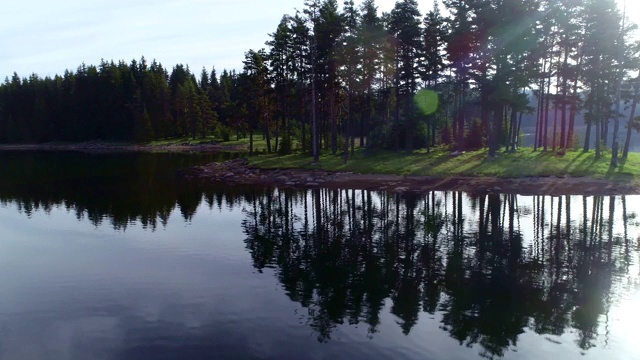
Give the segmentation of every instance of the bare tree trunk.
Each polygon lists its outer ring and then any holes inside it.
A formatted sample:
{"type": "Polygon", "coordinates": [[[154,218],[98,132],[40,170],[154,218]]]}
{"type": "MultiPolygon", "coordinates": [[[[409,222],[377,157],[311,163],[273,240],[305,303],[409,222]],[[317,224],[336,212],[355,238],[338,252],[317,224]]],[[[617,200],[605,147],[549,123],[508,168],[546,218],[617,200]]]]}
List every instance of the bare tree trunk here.
{"type": "Polygon", "coordinates": [[[638,98],[640,94],[640,74],[634,84],[634,91],[631,110],[627,127],[626,139],[622,156],[623,159],[626,159],[628,156],[630,146],[632,127],[634,121],[636,109],[637,108],[638,98]]]}
{"type": "Polygon", "coordinates": [[[464,151],[464,141],[465,119],[466,95],[465,82],[463,81],[461,85],[461,90],[460,88],[461,93],[460,98],[461,98],[459,111],[458,115],[457,136],[457,148],[460,153],[464,151]]]}
{"type": "MultiPolygon", "coordinates": [[[[345,164],[348,162],[349,153],[350,137],[349,131],[351,114],[350,101],[350,95],[348,95],[347,106],[348,107],[347,112],[347,119],[344,125],[343,124],[344,137],[343,160],[345,164]]],[[[341,117],[344,118],[344,116],[341,117]]]]}
{"type": "Polygon", "coordinates": [[[275,134],[275,143],[274,152],[278,153],[279,137],[279,132],[280,128],[279,121],[276,120],[275,125],[276,123],[275,134]]]}
{"type": "Polygon", "coordinates": [[[534,142],[534,151],[538,151],[537,150],[540,145],[540,136],[542,127],[541,126],[541,122],[540,118],[542,113],[542,107],[544,91],[543,86],[540,88],[539,93],[537,99],[538,100],[536,112],[536,124],[534,142]]]}
{"type": "Polygon", "coordinates": [[[557,140],[557,135],[558,105],[558,95],[556,91],[556,93],[554,107],[554,116],[553,131],[552,150],[554,151],[556,150],[557,140]]]}
{"type": "Polygon", "coordinates": [[[516,133],[515,142],[516,146],[516,150],[521,146],[523,145],[521,143],[520,145],[519,137],[521,129],[522,121],[523,117],[523,113],[522,110],[519,114],[518,124],[516,133]]]}
{"type": "MultiPolygon", "coordinates": [[[[598,159],[601,157],[601,142],[602,124],[596,124],[596,137],[597,141],[595,147],[595,149],[596,153],[595,158],[598,159]]],[[[601,114],[601,112],[597,112],[600,114],[601,114]]]]}
{"type": "Polygon", "coordinates": [[[584,146],[583,150],[584,152],[588,152],[590,149],[590,139],[592,128],[592,122],[590,121],[587,122],[587,127],[585,135],[584,146]]]}
{"type": "Polygon", "coordinates": [[[516,151],[516,147],[518,130],[518,114],[516,110],[512,107],[511,110],[510,118],[511,126],[511,134],[510,138],[511,151],[515,152],[516,151]]]}
{"type": "MultiPolygon", "coordinates": [[[[609,127],[610,119],[606,118],[602,118],[601,121],[602,128],[601,129],[601,140],[600,142],[606,147],[608,143],[608,139],[609,127]]],[[[602,115],[604,112],[599,113],[602,115]]]]}
{"type": "Polygon", "coordinates": [[[265,117],[265,133],[267,148],[267,152],[270,153],[272,152],[271,140],[270,127],[270,116],[268,113],[265,117]]]}
{"type": "Polygon", "coordinates": [[[577,144],[574,144],[574,139],[575,119],[577,112],[577,107],[579,98],[578,91],[578,83],[582,61],[582,54],[580,54],[577,65],[576,69],[574,82],[573,86],[572,97],[569,120],[569,125],[567,135],[567,143],[573,146],[577,146],[577,144]]]}
{"type": "Polygon", "coordinates": [[[494,107],[494,111],[493,118],[490,125],[489,134],[489,156],[492,157],[496,156],[498,146],[497,145],[499,136],[498,129],[502,124],[503,113],[503,109],[501,105],[497,104],[494,107]]]}
{"type": "MultiPolygon", "coordinates": [[[[544,115],[543,128],[543,150],[546,151],[548,150],[548,128],[549,120],[550,98],[550,88],[551,78],[550,73],[547,82],[547,86],[545,107],[543,117],[544,115]]],[[[551,69],[550,67],[549,73],[551,69]]]]}
{"type": "MultiPolygon", "coordinates": [[[[624,75],[624,50],[620,47],[618,60],[619,66],[615,93],[614,116],[614,126],[612,142],[612,150],[611,167],[617,167],[618,163],[618,152],[619,148],[618,137],[620,121],[621,88],[624,75]]],[[[622,18],[622,23],[620,33],[621,43],[624,44],[625,19],[626,6],[622,18]]]]}
{"type": "MultiPolygon", "coordinates": [[[[546,78],[542,77],[540,86],[539,91],[537,111],[536,136],[534,143],[534,151],[541,147],[543,142],[542,140],[543,134],[544,115],[545,93],[545,82],[546,78]]],[[[546,57],[543,62],[543,67],[542,72],[544,73],[546,71],[547,61],[546,57]]]]}
{"type": "Polygon", "coordinates": [[[335,98],[332,90],[330,94],[329,114],[331,123],[331,151],[334,156],[337,152],[338,148],[338,138],[337,115],[337,106],[335,98]]]}
{"type": "MultiPolygon", "coordinates": [[[[590,142],[591,132],[594,120],[595,119],[588,119],[587,124],[587,128],[585,137],[584,148],[584,152],[588,152],[590,148],[590,142]]],[[[598,131],[600,124],[595,123],[596,129],[596,138],[599,143],[599,137],[599,131],[598,131]]],[[[588,110],[592,113],[593,113],[594,109],[594,107],[591,103],[588,110]]],[[[591,93],[589,96],[593,96],[591,93]]]]}
{"type": "Polygon", "coordinates": [[[567,73],[569,53],[569,47],[565,34],[564,58],[563,63],[562,96],[560,104],[561,104],[561,119],[560,142],[560,149],[565,152],[567,144],[566,133],[567,97],[568,93],[567,89],[568,83],[567,73]]]}
{"type": "Polygon", "coordinates": [[[252,156],[253,154],[253,128],[251,127],[249,131],[249,141],[250,139],[249,148],[249,156],[252,156]]]}
{"type": "Polygon", "coordinates": [[[368,122],[367,118],[369,118],[370,114],[370,106],[368,96],[367,94],[367,105],[369,105],[365,111],[360,114],[360,120],[359,124],[360,129],[359,140],[359,145],[361,148],[365,147],[365,130],[366,126],[365,123],[368,122]]]}

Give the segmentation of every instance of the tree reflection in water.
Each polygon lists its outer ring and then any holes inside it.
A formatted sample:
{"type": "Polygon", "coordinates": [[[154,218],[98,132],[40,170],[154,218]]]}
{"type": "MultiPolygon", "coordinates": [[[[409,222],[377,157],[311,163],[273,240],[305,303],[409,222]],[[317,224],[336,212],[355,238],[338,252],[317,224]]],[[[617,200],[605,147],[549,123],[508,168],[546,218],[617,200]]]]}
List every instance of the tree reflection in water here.
{"type": "Polygon", "coordinates": [[[273,268],[288,297],[308,309],[307,322],[322,342],[327,342],[340,324],[366,324],[371,338],[380,330],[382,312],[391,311],[404,335],[412,332],[424,312],[423,321],[439,321],[440,328],[465,346],[480,345],[485,357],[499,357],[518,345],[519,335],[527,331],[550,336],[574,333],[576,345],[584,351],[608,341],[607,322],[610,308],[619,299],[639,286],[638,262],[640,251],[637,213],[629,210],[627,197],[544,196],[526,197],[493,194],[480,196],[440,191],[424,195],[384,193],[354,190],[325,190],[291,191],[221,187],[204,189],[175,179],[175,170],[212,159],[175,154],[110,154],[100,155],[57,153],[0,154],[4,170],[0,176],[0,203],[12,203],[29,217],[35,211],[63,207],[97,226],[108,220],[114,229],[123,231],[134,221],[152,230],[165,224],[178,207],[184,221],[190,221],[201,206],[244,209],[242,224],[247,249],[257,270],[273,268]]]}
{"type": "Polygon", "coordinates": [[[409,334],[417,323],[421,312],[440,315],[440,327],[465,346],[481,345],[485,357],[502,357],[508,349],[517,347],[519,335],[529,329],[539,334],[561,335],[575,329],[577,345],[585,351],[595,346],[601,325],[623,278],[638,278],[629,272],[637,256],[637,241],[630,237],[633,215],[628,213],[626,197],[524,197],[492,194],[477,196],[448,192],[435,192],[427,195],[397,194],[350,190],[316,190],[304,192],[271,190],[255,191],[246,196],[244,229],[246,246],[257,269],[274,268],[288,296],[308,309],[308,323],[316,332],[320,341],[330,341],[332,332],[340,324],[368,324],[369,337],[375,336],[387,298],[403,334],[409,334]]]}

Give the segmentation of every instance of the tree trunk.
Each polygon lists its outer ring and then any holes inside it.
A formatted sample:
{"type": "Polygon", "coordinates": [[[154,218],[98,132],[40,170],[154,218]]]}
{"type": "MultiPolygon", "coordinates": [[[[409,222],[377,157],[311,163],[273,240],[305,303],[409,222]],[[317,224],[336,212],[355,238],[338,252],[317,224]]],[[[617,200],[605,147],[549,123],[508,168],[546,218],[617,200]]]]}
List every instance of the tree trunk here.
{"type": "Polygon", "coordinates": [[[578,83],[580,75],[580,71],[582,63],[583,56],[580,54],[576,68],[572,94],[571,108],[570,110],[569,123],[567,135],[567,143],[575,146],[579,145],[574,143],[575,118],[577,114],[577,107],[579,98],[578,91],[578,83]]]}
{"type": "Polygon", "coordinates": [[[364,111],[366,112],[360,114],[359,129],[360,127],[359,142],[359,147],[364,149],[365,145],[365,113],[367,118],[369,115],[368,109],[364,111]]]}
{"type": "Polygon", "coordinates": [[[519,137],[521,129],[523,114],[522,110],[519,114],[519,116],[516,134],[515,137],[515,142],[516,146],[515,150],[516,150],[523,145],[519,143],[519,137]]]}
{"type": "Polygon", "coordinates": [[[274,152],[278,153],[279,139],[279,121],[276,120],[275,137],[274,152]]]}
{"type": "Polygon", "coordinates": [[[396,97],[394,117],[395,122],[394,137],[395,144],[394,145],[394,150],[398,150],[400,145],[400,133],[399,129],[400,125],[400,90],[399,85],[400,83],[398,70],[399,64],[396,56],[395,69],[396,69],[395,73],[395,97],[396,97]]]}
{"type": "Polygon", "coordinates": [[[344,136],[343,155],[343,160],[345,164],[348,162],[349,152],[349,142],[350,144],[349,137],[348,129],[349,125],[347,120],[347,123],[343,125],[344,132],[344,136]]]}
{"type": "Polygon", "coordinates": [[[587,127],[585,135],[584,146],[583,150],[584,152],[588,152],[590,149],[590,139],[592,128],[592,122],[590,121],[587,122],[587,127]]]}
{"type": "Polygon", "coordinates": [[[622,156],[623,159],[626,159],[628,156],[630,145],[632,129],[632,125],[634,121],[636,109],[637,108],[638,98],[640,94],[640,75],[639,75],[634,86],[634,92],[631,110],[627,127],[626,139],[622,156]]]}
{"type": "Polygon", "coordinates": [[[541,121],[542,107],[544,91],[544,86],[542,83],[537,99],[536,124],[534,140],[534,151],[536,151],[540,145],[540,136],[542,127],[541,126],[541,121]]]}
{"type": "Polygon", "coordinates": [[[340,116],[343,120],[342,123],[342,130],[344,135],[343,154],[343,158],[345,165],[348,161],[349,153],[350,139],[350,135],[349,131],[351,114],[351,97],[349,93],[347,96],[347,114],[346,121],[344,115],[340,116]]]}
{"type": "Polygon", "coordinates": [[[353,104],[353,101],[351,93],[349,93],[349,109],[348,126],[348,130],[350,142],[351,152],[351,156],[353,156],[355,151],[355,137],[354,125],[355,121],[353,115],[353,114],[355,107],[353,104]]]}
{"type": "MultiPolygon", "coordinates": [[[[609,122],[609,121],[608,117],[607,119],[603,118],[601,120],[602,129],[601,130],[601,140],[600,142],[606,147],[608,143],[609,122]]],[[[604,112],[600,112],[600,114],[604,114],[604,112]]]]}
{"type": "Polygon", "coordinates": [[[249,156],[253,156],[253,128],[251,128],[249,132],[249,138],[250,142],[249,145],[249,156]]]}
{"type": "Polygon", "coordinates": [[[334,93],[330,91],[330,104],[329,113],[331,124],[331,151],[334,156],[338,150],[338,137],[337,114],[337,106],[334,93]]]}
{"type": "Polygon", "coordinates": [[[457,146],[458,152],[462,153],[464,150],[464,138],[465,124],[466,92],[466,88],[464,80],[461,86],[460,92],[461,90],[460,99],[460,106],[458,114],[457,137],[457,146]]]}
{"type": "Polygon", "coordinates": [[[517,123],[518,119],[518,114],[512,106],[511,111],[510,117],[511,129],[510,138],[511,152],[515,152],[516,148],[517,136],[518,127],[517,123]]]}
{"type": "Polygon", "coordinates": [[[552,150],[554,151],[556,150],[557,140],[557,135],[558,105],[558,95],[556,92],[554,107],[554,116],[553,135],[552,150]]]}
{"type": "MultiPolygon", "coordinates": [[[[595,146],[595,152],[596,150],[595,158],[598,159],[601,157],[601,142],[602,124],[596,124],[596,138],[597,140],[595,146]]],[[[601,114],[601,112],[598,113],[601,114]]]]}
{"type": "MultiPolygon", "coordinates": [[[[313,159],[313,163],[319,163],[319,146],[318,142],[319,138],[318,133],[318,127],[316,109],[316,89],[315,66],[315,55],[316,54],[312,53],[312,75],[311,79],[312,89],[311,95],[312,111],[312,139],[313,159]]],[[[315,33],[313,43],[312,50],[315,49],[315,33]]]]}
{"type": "Polygon", "coordinates": [[[503,114],[503,109],[501,105],[495,105],[494,110],[493,119],[490,130],[489,134],[489,157],[495,157],[498,149],[499,135],[498,131],[501,126],[502,122],[503,114]]]}
{"type": "Polygon", "coordinates": [[[436,120],[435,115],[431,115],[433,116],[431,123],[431,146],[435,147],[436,145],[436,120]]]}
{"type": "MultiPolygon", "coordinates": [[[[614,110],[614,126],[612,142],[612,151],[611,166],[617,167],[618,163],[618,150],[619,148],[618,137],[620,121],[620,114],[621,92],[622,83],[624,74],[623,69],[623,56],[618,59],[619,63],[619,72],[617,80],[614,110]]],[[[624,19],[622,26],[624,30],[624,19]]]]}
{"type": "Polygon", "coordinates": [[[306,130],[306,122],[305,120],[307,115],[306,111],[305,106],[304,104],[300,104],[299,113],[300,117],[301,129],[301,143],[302,153],[306,153],[307,149],[306,130]]]}
{"type": "Polygon", "coordinates": [[[545,107],[543,115],[544,116],[543,125],[543,150],[546,151],[548,150],[548,132],[549,116],[550,102],[550,98],[551,76],[549,75],[547,82],[546,100],[545,107]]]}
{"type": "Polygon", "coordinates": [[[563,63],[562,86],[562,96],[560,104],[561,104],[561,118],[560,141],[560,149],[565,152],[566,148],[567,142],[566,135],[566,122],[567,108],[566,110],[568,90],[567,92],[568,80],[567,76],[568,60],[569,54],[568,43],[565,35],[564,59],[563,63]]]}
{"type": "Polygon", "coordinates": [[[272,152],[271,142],[270,129],[270,121],[268,113],[265,117],[265,126],[264,135],[266,139],[267,148],[267,152],[270,153],[272,152]]]}

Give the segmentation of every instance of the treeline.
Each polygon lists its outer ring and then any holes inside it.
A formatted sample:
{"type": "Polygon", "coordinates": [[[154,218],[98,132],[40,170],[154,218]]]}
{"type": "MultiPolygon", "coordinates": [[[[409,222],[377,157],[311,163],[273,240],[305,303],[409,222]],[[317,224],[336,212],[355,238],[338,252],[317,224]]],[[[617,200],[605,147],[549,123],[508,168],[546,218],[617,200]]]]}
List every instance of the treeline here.
{"type": "MultiPolygon", "coordinates": [[[[129,64],[122,61],[116,63],[103,61],[97,66],[83,64],[74,72],[66,71],[63,76],[41,78],[34,74],[26,79],[20,79],[16,73],[0,87],[0,142],[13,142],[83,141],[90,140],[121,141],[136,141],[143,142],[155,139],[190,135],[195,136],[210,134],[214,128],[220,102],[217,98],[220,91],[216,74],[198,82],[188,68],[182,65],[175,66],[170,73],[160,64],[154,61],[149,65],[144,57],[139,62],[134,60],[129,64]]],[[[232,76],[227,72],[223,72],[221,81],[229,82],[232,76]]]]}
{"type": "Polygon", "coordinates": [[[640,78],[629,79],[638,70],[638,43],[631,41],[635,25],[630,24],[612,0],[442,0],[446,11],[441,11],[438,0],[427,14],[420,14],[416,0],[399,0],[390,12],[379,14],[374,0],[365,0],[358,6],[351,0],[340,6],[336,0],[308,0],[302,10],[283,17],[263,49],[247,51],[242,72],[224,71],[219,78],[214,70],[195,75],[186,67],[178,64],[170,73],[155,61],[150,65],[143,59],[130,64],[102,62],[98,67],[83,65],[75,71],[51,78],[30,77],[22,80],[15,74],[0,87],[0,142],[74,141],[91,139],[144,141],[176,136],[249,135],[259,131],[265,137],[268,151],[290,152],[295,142],[305,151],[325,150],[346,155],[357,146],[410,150],[445,144],[459,151],[487,146],[492,156],[502,148],[513,151],[518,148],[522,114],[537,114],[535,148],[561,150],[576,146],[574,132],[576,114],[583,112],[587,127],[583,150],[588,151],[594,136],[598,157],[604,145],[618,147],[622,107],[626,101],[633,107],[627,124],[626,154],[632,129],[638,125],[634,118],[640,78]],[[537,100],[531,104],[532,93],[537,100]]]}

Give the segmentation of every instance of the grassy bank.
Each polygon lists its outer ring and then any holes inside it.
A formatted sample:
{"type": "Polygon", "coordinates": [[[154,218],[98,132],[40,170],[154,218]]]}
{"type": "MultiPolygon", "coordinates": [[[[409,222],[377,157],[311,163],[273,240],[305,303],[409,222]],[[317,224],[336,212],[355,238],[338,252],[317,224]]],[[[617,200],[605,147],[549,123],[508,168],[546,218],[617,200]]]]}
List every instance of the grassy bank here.
{"type": "Polygon", "coordinates": [[[388,174],[445,177],[454,175],[465,176],[515,177],[538,176],[587,176],[595,178],[628,181],[640,180],[640,154],[633,153],[615,169],[609,166],[610,154],[605,154],[597,161],[594,152],[571,151],[561,157],[551,152],[535,152],[529,148],[524,148],[515,153],[501,153],[496,159],[487,159],[487,150],[468,152],[460,156],[451,156],[449,151],[442,149],[435,149],[428,153],[424,151],[409,152],[376,152],[366,153],[361,149],[357,150],[354,157],[344,164],[342,157],[325,154],[321,155],[319,165],[311,165],[311,159],[308,155],[296,154],[286,156],[266,155],[259,155],[250,159],[250,165],[262,168],[316,168],[325,170],[372,174],[388,174]]]}
{"type": "MultiPolygon", "coordinates": [[[[181,137],[151,141],[145,145],[161,147],[166,146],[189,145],[194,146],[208,144],[218,144],[229,148],[240,147],[248,149],[250,141],[248,137],[238,139],[234,136],[232,136],[230,141],[224,141],[218,137],[212,136],[191,138],[193,137],[181,137]]],[[[254,150],[259,153],[266,152],[267,146],[266,141],[260,133],[254,135],[254,150]]],[[[272,147],[275,143],[275,140],[272,140],[272,147]]]]}
{"type": "MultiPolygon", "coordinates": [[[[568,151],[564,156],[560,156],[551,151],[544,152],[540,151],[534,152],[532,148],[524,148],[514,153],[501,152],[496,159],[488,159],[487,150],[482,150],[467,152],[459,156],[451,156],[450,151],[443,148],[432,149],[429,153],[424,150],[410,152],[371,151],[367,153],[363,148],[357,148],[354,156],[345,164],[341,155],[321,154],[319,165],[312,165],[310,156],[298,152],[292,155],[280,156],[273,154],[266,154],[266,143],[261,134],[255,134],[254,139],[254,148],[257,154],[250,159],[250,164],[259,168],[284,169],[297,168],[360,173],[365,174],[388,174],[439,177],[456,176],[517,177],[540,176],[556,176],[589,177],[599,179],[640,182],[640,153],[630,153],[628,159],[620,162],[616,169],[609,166],[611,154],[606,152],[596,161],[594,152],[568,151]]],[[[188,137],[150,142],[151,146],[184,145],[195,145],[213,142],[229,147],[248,148],[249,142],[248,138],[223,142],[212,137],[192,139],[188,137]]]]}

